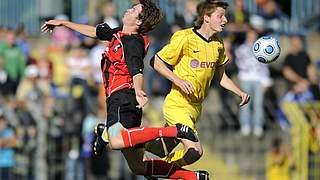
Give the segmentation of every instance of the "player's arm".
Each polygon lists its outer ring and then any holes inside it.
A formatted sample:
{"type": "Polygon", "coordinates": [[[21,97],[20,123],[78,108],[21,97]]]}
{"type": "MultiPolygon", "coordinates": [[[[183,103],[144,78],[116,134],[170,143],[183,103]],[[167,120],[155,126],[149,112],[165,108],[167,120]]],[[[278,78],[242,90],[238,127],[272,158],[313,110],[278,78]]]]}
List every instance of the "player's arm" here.
{"type": "Polygon", "coordinates": [[[236,94],[241,98],[241,101],[239,105],[242,106],[248,103],[250,99],[250,96],[246,93],[241,90],[227,75],[225,72],[225,66],[223,65],[224,66],[219,66],[216,71],[217,71],[216,74],[217,78],[220,83],[220,85],[226,89],[231,91],[236,94]]]}
{"type": "Polygon", "coordinates": [[[181,56],[183,56],[183,51],[184,45],[187,41],[187,37],[184,31],[178,31],[173,34],[173,35],[170,40],[170,43],[168,44],[164,47],[152,58],[150,62],[150,66],[154,68],[157,71],[163,76],[172,82],[181,89],[184,93],[189,94],[193,93],[194,91],[193,87],[191,83],[187,81],[182,79],[172,72],[167,66],[167,64],[174,66],[181,60],[181,56]]]}
{"type": "Polygon", "coordinates": [[[144,43],[143,39],[131,37],[123,37],[122,40],[124,48],[124,54],[126,62],[129,72],[133,79],[133,84],[136,95],[136,98],[139,104],[137,107],[140,108],[144,107],[147,104],[148,100],[146,93],[145,94],[143,86],[144,82],[143,77],[144,61],[143,63],[144,55],[144,43]]]}
{"type": "Polygon", "coordinates": [[[83,24],[79,24],[68,21],[62,20],[52,20],[45,22],[45,23],[41,28],[42,33],[43,32],[47,32],[52,31],[55,26],[64,26],[80,33],[89,37],[93,38],[97,38],[100,40],[109,41],[111,40],[114,33],[120,30],[118,29],[120,28],[115,28],[113,29],[109,27],[107,23],[98,24],[96,27],[88,25],[83,24]]]}
{"type": "Polygon", "coordinates": [[[78,32],[82,34],[90,37],[94,38],[98,37],[96,35],[96,27],[88,25],[74,23],[69,21],[63,20],[49,20],[42,25],[41,30],[43,32],[48,32],[52,30],[55,26],[64,26],[78,32]]]}
{"type": "Polygon", "coordinates": [[[147,96],[143,89],[143,74],[140,73],[133,76],[133,82],[136,95],[136,100],[137,98],[138,106],[136,107],[140,108],[144,107],[147,104],[148,100],[147,96]]]}
{"type": "Polygon", "coordinates": [[[174,83],[176,85],[182,89],[186,94],[190,94],[194,92],[194,90],[192,84],[188,81],[180,79],[177,75],[174,74],[160,58],[156,55],[151,59],[150,64],[151,68],[152,67],[163,76],[174,83]]]}

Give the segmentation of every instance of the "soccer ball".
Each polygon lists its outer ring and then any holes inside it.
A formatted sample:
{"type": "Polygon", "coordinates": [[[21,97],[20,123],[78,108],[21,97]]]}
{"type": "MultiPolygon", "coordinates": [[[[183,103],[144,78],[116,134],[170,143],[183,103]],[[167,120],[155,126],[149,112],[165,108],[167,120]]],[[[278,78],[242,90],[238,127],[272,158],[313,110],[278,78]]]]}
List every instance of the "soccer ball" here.
{"type": "Polygon", "coordinates": [[[281,50],[278,40],[270,36],[264,36],[256,40],[256,41],[253,46],[253,53],[255,57],[259,62],[264,63],[269,63],[273,62],[279,57],[281,50]]]}

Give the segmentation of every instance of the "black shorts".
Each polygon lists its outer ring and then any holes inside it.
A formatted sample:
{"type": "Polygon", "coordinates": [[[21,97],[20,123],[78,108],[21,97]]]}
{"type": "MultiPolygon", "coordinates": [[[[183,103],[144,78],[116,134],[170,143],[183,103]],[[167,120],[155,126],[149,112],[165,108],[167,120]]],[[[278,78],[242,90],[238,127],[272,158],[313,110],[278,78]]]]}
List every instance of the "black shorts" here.
{"type": "Polygon", "coordinates": [[[125,89],[115,92],[108,98],[107,103],[107,122],[106,124],[107,128],[118,122],[119,122],[126,128],[140,127],[141,123],[142,113],[142,109],[135,107],[139,104],[138,103],[136,99],[135,92],[133,89],[125,89]]]}

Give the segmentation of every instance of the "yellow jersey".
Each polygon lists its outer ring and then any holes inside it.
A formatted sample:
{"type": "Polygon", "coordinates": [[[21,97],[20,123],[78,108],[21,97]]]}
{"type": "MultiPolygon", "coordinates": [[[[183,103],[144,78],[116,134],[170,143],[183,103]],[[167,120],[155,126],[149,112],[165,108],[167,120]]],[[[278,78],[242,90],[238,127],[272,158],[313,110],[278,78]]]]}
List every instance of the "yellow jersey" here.
{"type": "Polygon", "coordinates": [[[266,179],[269,180],[289,180],[290,178],[290,160],[286,157],[281,164],[277,164],[273,163],[278,160],[276,159],[279,159],[279,155],[270,152],[267,154],[266,161],[266,179]]]}
{"type": "Polygon", "coordinates": [[[219,66],[223,65],[228,61],[228,57],[225,55],[225,51],[222,39],[218,35],[214,35],[211,39],[207,40],[193,28],[178,31],[171,37],[170,43],[157,53],[157,55],[160,59],[169,64],[173,66],[173,73],[177,75],[181,79],[189,81],[193,85],[194,93],[190,95],[186,95],[179,87],[173,85],[171,90],[169,94],[175,94],[175,96],[181,96],[190,103],[195,104],[201,104],[205,97],[207,96],[211,81],[212,80],[216,70],[219,66]]]}

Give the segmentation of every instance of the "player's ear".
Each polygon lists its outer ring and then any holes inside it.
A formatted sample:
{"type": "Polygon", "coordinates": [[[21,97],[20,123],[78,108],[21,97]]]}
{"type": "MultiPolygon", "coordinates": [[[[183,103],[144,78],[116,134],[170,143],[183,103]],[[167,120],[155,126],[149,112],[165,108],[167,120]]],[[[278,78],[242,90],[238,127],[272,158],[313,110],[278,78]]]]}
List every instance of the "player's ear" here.
{"type": "Polygon", "coordinates": [[[138,19],[136,21],[136,25],[140,26],[142,23],[142,21],[138,19]]]}
{"type": "Polygon", "coordinates": [[[204,17],[204,23],[209,23],[210,19],[211,18],[207,15],[204,15],[203,19],[204,17]]]}

